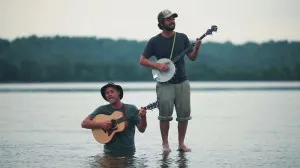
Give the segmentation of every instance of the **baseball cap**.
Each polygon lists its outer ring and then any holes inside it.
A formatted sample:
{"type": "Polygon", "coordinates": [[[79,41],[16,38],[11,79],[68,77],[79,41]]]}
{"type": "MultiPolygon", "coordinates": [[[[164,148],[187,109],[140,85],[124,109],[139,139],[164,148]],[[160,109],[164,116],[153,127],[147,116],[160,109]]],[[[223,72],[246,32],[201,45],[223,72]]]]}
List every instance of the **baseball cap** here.
{"type": "Polygon", "coordinates": [[[163,21],[162,20],[171,16],[176,17],[174,18],[178,17],[178,14],[176,13],[174,13],[167,9],[166,9],[162,11],[158,14],[158,19],[157,17],[158,21],[159,22],[163,21]]]}

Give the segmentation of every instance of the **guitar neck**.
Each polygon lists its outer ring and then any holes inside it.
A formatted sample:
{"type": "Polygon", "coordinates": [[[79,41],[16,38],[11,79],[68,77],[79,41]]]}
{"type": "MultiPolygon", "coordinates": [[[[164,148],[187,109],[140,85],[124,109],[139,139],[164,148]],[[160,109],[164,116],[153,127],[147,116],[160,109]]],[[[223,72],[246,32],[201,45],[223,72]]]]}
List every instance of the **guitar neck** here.
{"type": "MultiPolygon", "coordinates": [[[[116,124],[116,125],[125,121],[131,118],[133,116],[126,116],[116,119],[114,124],[116,124]]],[[[138,111],[137,110],[137,112],[138,112],[138,111]]]]}
{"type": "MultiPolygon", "coordinates": [[[[116,125],[125,121],[129,119],[135,115],[130,115],[132,116],[126,116],[119,118],[114,121],[116,125]]],[[[157,107],[158,103],[156,100],[154,103],[152,103],[146,107],[145,106],[145,110],[151,110],[157,107]]],[[[139,113],[139,110],[137,110],[136,113],[139,113]]]]}
{"type": "MultiPolygon", "coordinates": [[[[176,63],[178,61],[187,54],[187,52],[194,48],[195,44],[194,42],[192,43],[184,50],[178,55],[173,59],[172,60],[173,63],[176,63]]],[[[199,39],[200,40],[202,40],[206,35],[207,34],[203,34],[199,39]]]]}

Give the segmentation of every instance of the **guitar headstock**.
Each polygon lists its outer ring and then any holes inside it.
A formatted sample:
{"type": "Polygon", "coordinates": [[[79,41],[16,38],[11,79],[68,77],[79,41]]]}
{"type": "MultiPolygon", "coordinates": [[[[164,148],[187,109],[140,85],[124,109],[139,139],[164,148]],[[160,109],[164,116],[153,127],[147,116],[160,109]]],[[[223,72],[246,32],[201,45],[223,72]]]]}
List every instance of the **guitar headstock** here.
{"type": "Polygon", "coordinates": [[[210,29],[207,30],[205,34],[207,35],[211,35],[213,32],[217,32],[218,27],[216,25],[212,25],[210,29]]]}
{"type": "Polygon", "coordinates": [[[145,108],[146,110],[150,110],[154,109],[158,107],[158,101],[155,101],[155,102],[148,104],[145,108]]]}

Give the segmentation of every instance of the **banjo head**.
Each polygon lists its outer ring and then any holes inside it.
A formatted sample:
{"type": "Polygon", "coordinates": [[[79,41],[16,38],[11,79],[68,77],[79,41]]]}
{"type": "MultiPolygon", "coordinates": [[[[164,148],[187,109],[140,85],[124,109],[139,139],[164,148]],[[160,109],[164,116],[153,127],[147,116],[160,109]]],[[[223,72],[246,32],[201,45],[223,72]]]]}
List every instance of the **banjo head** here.
{"type": "Polygon", "coordinates": [[[152,71],[153,79],[157,81],[158,82],[166,82],[170,80],[174,75],[176,70],[176,68],[174,64],[171,60],[166,58],[162,58],[162,59],[157,60],[157,63],[163,63],[168,64],[168,70],[164,72],[162,72],[156,69],[152,69],[152,71]]]}

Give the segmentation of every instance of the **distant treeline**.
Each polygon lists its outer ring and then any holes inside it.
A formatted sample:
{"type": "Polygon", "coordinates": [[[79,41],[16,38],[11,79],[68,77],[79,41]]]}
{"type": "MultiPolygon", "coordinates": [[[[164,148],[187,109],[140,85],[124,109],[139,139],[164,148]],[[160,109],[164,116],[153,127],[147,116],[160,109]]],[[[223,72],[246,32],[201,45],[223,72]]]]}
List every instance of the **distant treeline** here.
{"type": "MultiPolygon", "coordinates": [[[[11,41],[4,39],[0,39],[0,82],[90,82],[113,81],[152,81],[151,71],[138,64],[139,58],[147,42],[141,41],[103,39],[91,37],[64,37],[60,36],[50,37],[45,37],[29,36],[31,37],[18,38],[11,41]]],[[[300,42],[277,41],[271,41],[260,44],[254,43],[246,43],[242,45],[235,45],[229,42],[223,43],[209,43],[204,41],[200,50],[197,60],[193,62],[186,59],[187,65],[187,70],[190,80],[199,81],[250,80],[300,80],[300,42]]]]}

